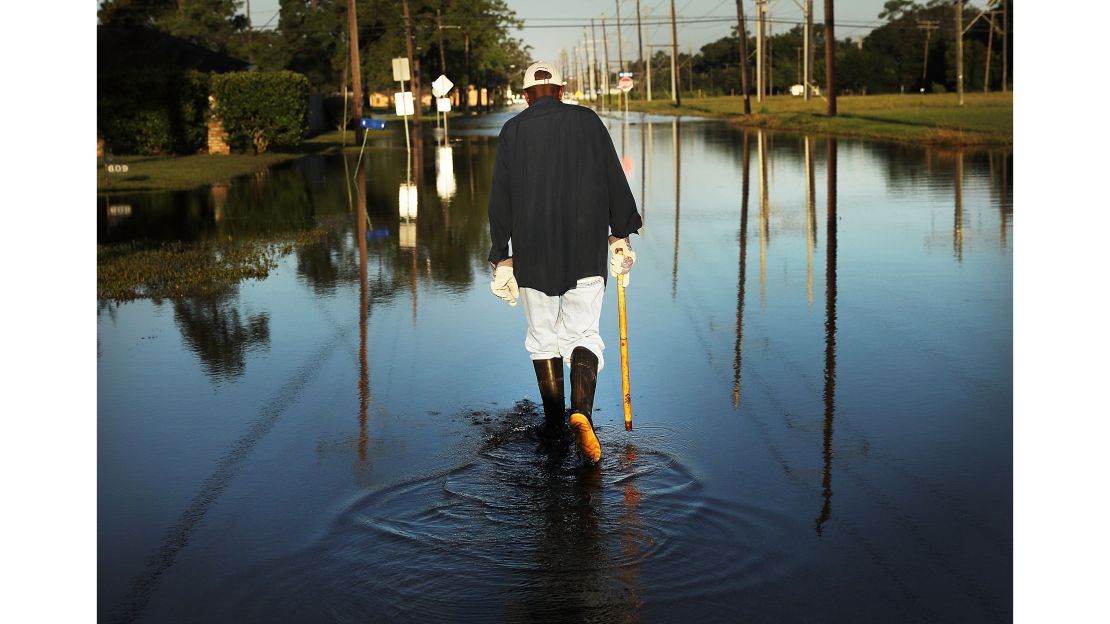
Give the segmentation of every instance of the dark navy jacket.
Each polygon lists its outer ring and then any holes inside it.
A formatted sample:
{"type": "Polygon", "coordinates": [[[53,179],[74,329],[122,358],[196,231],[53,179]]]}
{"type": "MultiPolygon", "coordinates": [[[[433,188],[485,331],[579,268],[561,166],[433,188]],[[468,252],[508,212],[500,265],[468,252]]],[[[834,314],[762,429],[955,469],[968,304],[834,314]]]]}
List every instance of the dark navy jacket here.
{"type": "Polygon", "coordinates": [[[607,129],[594,111],[587,107],[565,104],[552,97],[542,97],[505,123],[500,133],[489,205],[491,244],[489,259],[494,264],[509,257],[509,243],[511,238],[514,274],[520,287],[528,287],[556,297],[575,287],[578,278],[608,275],[608,234],[625,238],[643,226],[633,196],[607,129]]]}

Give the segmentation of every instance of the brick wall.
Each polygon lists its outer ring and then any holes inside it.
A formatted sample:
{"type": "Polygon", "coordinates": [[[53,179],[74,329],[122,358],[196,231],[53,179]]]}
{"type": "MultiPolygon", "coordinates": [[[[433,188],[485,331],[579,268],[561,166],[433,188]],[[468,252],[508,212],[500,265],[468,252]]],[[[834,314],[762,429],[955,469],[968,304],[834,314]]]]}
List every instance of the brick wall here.
{"type": "MultiPolygon", "coordinates": [[[[230,147],[227,142],[227,133],[222,124],[221,120],[213,114],[211,114],[207,126],[208,131],[207,136],[207,142],[208,154],[225,155],[230,155],[230,147]]],[[[209,95],[210,110],[214,108],[215,102],[214,96],[209,95]]]]}

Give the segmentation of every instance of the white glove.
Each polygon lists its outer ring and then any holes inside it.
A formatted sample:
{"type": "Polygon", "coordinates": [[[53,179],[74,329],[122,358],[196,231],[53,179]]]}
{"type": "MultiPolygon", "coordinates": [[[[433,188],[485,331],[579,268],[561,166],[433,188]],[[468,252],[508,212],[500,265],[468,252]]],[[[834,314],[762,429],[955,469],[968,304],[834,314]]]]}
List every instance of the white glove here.
{"type": "Polygon", "coordinates": [[[495,269],[494,277],[491,283],[491,291],[497,296],[505,300],[512,306],[516,307],[519,296],[519,289],[514,275],[512,266],[500,266],[495,269]]]}
{"type": "Polygon", "coordinates": [[[618,239],[610,245],[611,256],[610,263],[610,270],[612,275],[618,278],[620,285],[627,287],[630,283],[629,278],[629,273],[636,259],[636,254],[632,249],[627,239],[618,239]]]}

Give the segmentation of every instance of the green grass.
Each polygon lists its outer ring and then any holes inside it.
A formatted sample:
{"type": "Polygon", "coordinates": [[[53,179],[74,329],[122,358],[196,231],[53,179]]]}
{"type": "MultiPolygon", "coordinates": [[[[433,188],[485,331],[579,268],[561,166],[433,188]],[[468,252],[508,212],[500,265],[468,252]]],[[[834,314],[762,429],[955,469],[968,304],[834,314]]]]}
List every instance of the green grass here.
{"type": "Polygon", "coordinates": [[[129,170],[125,173],[106,173],[103,159],[97,158],[97,192],[180,190],[220,182],[283,162],[303,156],[303,153],[280,153],[276,152],[259,156],[239,154],[225,156],[209,155],[172,156],[125,156],[112,158],[112,164],[126,164],[129,170]]]}
{"type": "Polygon", "coordinates": [[[820,98],[809,100],[788,96],[773,96],[760,103],[751,98],[752,116],[742,116],[742,99],[738,96],[725,96],[694,98],[683,97],[683,107],[675,108],[668,99],[651,101],[632,100],[628,109],[659,114],[675,114],[727,118],[737,124],[779,130],[796,131],[845,136],[855,136],[898,141],[971,145],[990,144],[1012,144],[1013,104],[1012,93],[967,93],[964,106],[958,106],[956,94],[844,96],[837,98],[838,115],[831,118],[825,115],[826,101],[820,98]]]}
{"type": "MultiPolygon", "coordinates": [[[[348,129],[345,141],[341,131],[333,130],[310,138],[293,148],[279,148],[259,156],[247,154],[234,154],[223,156],[202,154],[183,156],[117,156],[112,158],[112,164],[126,164],[129,170],[125,173],[106,173],[103,158],[97,158],[97,193],[183,190],[225,181],[310,154],[341,150],[358,152],[360,145],[355,142],[355,132],[348,129]]],[[[366,147],[367,152],[390,148],[374,145],[373,140],[377,137],[384,137],[387,133],[369,130],[371,142],[366,147]]],[[[392,132],[399,132],[400,119],[388,119],[392,132]]],[[[421,118],[424,124],[435,124],[435,116],[421,118]]]]}

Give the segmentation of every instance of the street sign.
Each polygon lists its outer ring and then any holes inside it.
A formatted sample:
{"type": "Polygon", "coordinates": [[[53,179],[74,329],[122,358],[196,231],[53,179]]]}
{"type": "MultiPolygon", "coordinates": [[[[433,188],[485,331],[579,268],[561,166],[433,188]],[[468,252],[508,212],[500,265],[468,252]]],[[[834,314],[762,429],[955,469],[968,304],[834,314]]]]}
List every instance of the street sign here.
{"type": "Polygon", "coordinates": [[[632,77],[624,76],[619,79],[618,86],[622,91],[627,92],[633,88],[633,82],[632,77]]]}
{"type": "Polygon", "coordinates": [[[392,63],[393,77],[394,81],[406,81],[410,80],[409,66],[407,57],[392,58],[392,63]]]}
{"type": "Polygon", "coordinates": [[[395,104],[396,114],[399,116],[410,116],[414,114],[414,107],[413,94],[410,90],[403,92],[395,92],[395,104]]]}
{"type": "Polygon", "coordinates": [[[433,95],[438,98],[444,97],[454,85],[446,76],[442,74],[431,84],[433,95]]]}
{"type": "Polygon", "coordinates": [[[359,124],[362,129],[384,130],[386,126],[386,122],[383,120],[379,120],[368,118],[361,118],[359,124]]]}
{"type": "Polygon", "coordinates": [[[451,111],[451,101],[449,98],[441,97],[436,99],[437,112],[442,112],[446,113],[451,111]]]}
{"type": "Polygon", "coordinates": [[[633,72],[620,72],[618,77],[629,77],[629,78],[633,77],[633,72]]]}

